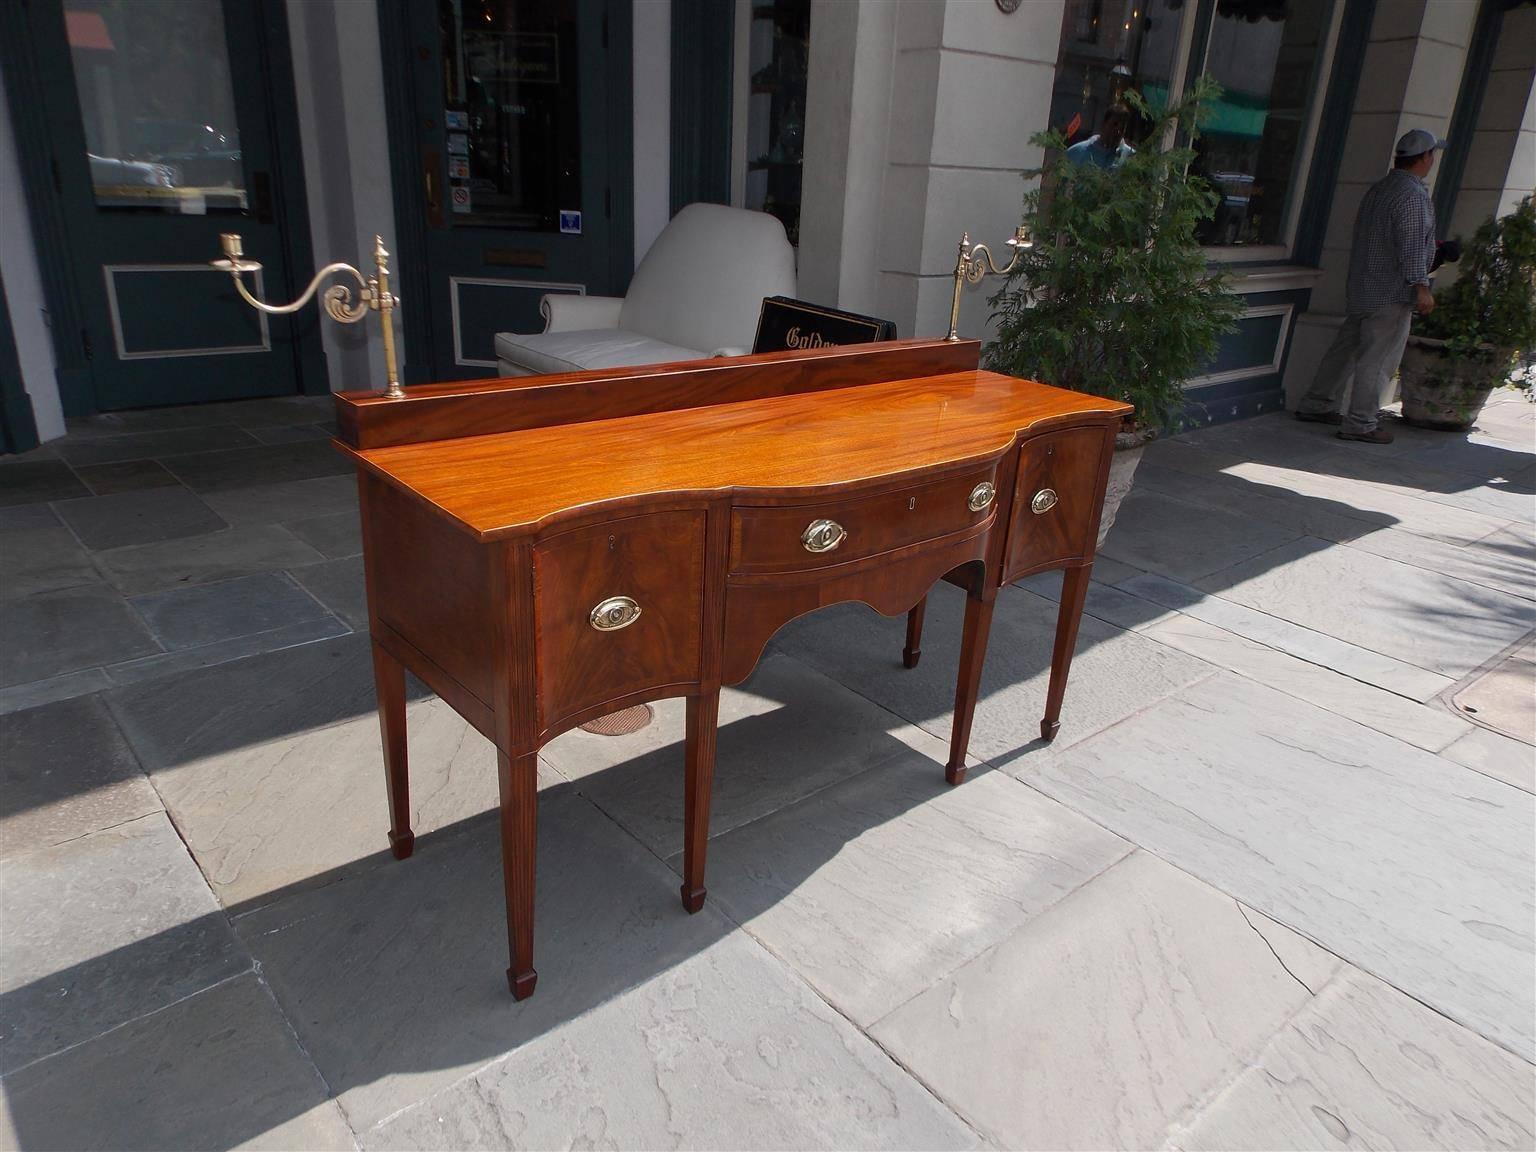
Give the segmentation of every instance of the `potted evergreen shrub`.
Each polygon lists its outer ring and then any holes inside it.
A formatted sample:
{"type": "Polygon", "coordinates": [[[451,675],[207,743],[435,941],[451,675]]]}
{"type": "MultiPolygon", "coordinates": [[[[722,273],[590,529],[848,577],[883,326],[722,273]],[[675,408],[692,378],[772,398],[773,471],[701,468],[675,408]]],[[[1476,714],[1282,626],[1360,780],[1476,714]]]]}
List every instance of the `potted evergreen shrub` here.
{"type": "Polygon", "coordinates": [[[1426,316],[1416,316],[1399,368],[1403,418],[1414,426],[1450,430],[1469,430],[1493,389],[1506,382],[1518,366],[1536,360],[1536,207],[1528,195],[1509,216],[1485,221],[1463,248],[1457,280],[1437,296],[1435,309],[1426,316]]]}
{"type": "Polygon", "coordinates": [[[1219,96],[1220,88],[1203,76],[1176,105],[1153,108],[1131,91],[1125,101],[1148,127],[1138,148],[1112,168],[1076,164],[1066,157],[1067,140],[1058,130],[1036,134],[1031,141],[1047,150],[1045,166],[1023,173],[1031,185],[1023,201],[1023,218],[1036,244],[1023,252],[1005,286],[989,300],[999,329],[983,355],[987,366],[1001,372],[1130,402],[1137,412],[1118,437],[1100,531],[1102,542],[1131,483],[1145,444],[1178,419],[1184,408],[1183,384],[1215,356],[1220,336],[1233,328],[1242,308],[1223,271],[1208,265],[1197,234],[1198,224],[1213,215],[1220,196],[1203,177],[1190,171],[1203,110],[1219,96]]]}

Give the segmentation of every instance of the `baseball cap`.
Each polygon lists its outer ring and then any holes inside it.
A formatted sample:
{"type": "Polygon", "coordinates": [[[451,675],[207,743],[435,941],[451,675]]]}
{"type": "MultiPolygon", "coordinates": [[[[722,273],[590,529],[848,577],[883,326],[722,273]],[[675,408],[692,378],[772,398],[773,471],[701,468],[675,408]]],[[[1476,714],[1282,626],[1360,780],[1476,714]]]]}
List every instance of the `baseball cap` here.
{"type": "Polygon", "coordinates": [[[1435,149],[1444,149],[1447,145],[1446,141],[1437,137],[1430,131],[1420,128],[1414,128],[1405,133],[1398,139],[1395,149],[1395,156],[1401,158],[1414,157],[1435,149]]]}

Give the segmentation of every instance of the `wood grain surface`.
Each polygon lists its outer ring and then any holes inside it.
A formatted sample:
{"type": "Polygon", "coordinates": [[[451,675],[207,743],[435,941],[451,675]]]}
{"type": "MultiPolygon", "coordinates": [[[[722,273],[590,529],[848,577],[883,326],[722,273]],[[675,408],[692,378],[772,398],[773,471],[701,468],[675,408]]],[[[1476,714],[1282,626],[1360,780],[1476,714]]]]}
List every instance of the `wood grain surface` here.
{"type": "Polygon", "coordinates": [[[1023,431],[1072,422],[1074,416],[1117,417],[1132,411],[1123,403],[977,370],[816,392],[562,426],[352,452],[360,464],[438,508],[482,541],[520,534],[567,514],[612,502],[639,502],[667,493],[701,493],[747,488],[785,494],[834,487],[847,492],[905,473],[918,472],[999,454],[1023,431]]]}

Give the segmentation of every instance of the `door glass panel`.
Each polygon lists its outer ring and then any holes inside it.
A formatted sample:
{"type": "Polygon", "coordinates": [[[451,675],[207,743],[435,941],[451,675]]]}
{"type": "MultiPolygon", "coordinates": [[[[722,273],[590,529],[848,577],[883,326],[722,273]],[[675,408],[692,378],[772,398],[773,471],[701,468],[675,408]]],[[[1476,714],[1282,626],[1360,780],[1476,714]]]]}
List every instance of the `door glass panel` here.
{"type": "MultiPolygon", "coordinates": [[[[1066,0],[1059,53],[1051,104],[1050,127],[1061,131],[1073,145],[1098,135],[1106,111],[1122,103],[1127,91],[1134,90],[1154,109],[1167,103],[1183,23],[1193,5],[1185,5],[1182,0],[1066,0]]],[[[1146,126],[1128,114],[1124,132],[1133,147],[1143,141],[1146,126]]]]}
{"type": "Polygon", "coordinates": [[[581,173],[576,0],[438,0],[442,44],[449,213],[454,226],[486,226],[530,231],[579,233],[582,228],[581,173]]]}
{"type": "Polygon", "coordinates": [[[221,4],[208,0],[199,3],[139,0],[64,0],[64,15],[97,206],[115,209],[147,209],[195,214],[245,209],[246,193],[221,4]]]}

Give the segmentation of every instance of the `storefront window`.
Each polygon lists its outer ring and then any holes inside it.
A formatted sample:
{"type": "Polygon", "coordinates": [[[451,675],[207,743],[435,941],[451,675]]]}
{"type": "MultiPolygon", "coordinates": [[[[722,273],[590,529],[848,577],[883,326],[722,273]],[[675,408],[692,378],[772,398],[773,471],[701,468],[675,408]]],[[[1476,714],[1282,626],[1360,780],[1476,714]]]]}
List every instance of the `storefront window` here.
{"type": "Polygon", "coordinates": [[[1273,245],[1286,243],[1286,223],[1293,195],[1299,188],[1298,176],[1327,28],[1328,0],[1218,0],[1202,60],[1192,72],[1208,71],[1225,91],[1197,144],[1198,167],[1223,196],[1215,216],[1202,227],[1202,241],[1210,246],[1273,245]]]}
{"type": "MultiPolygon", "coordinates": [[[[1127,90],[1135,90],[1153,107],[1167,100],[1186,7],[1184,0],[1067,0],[1051,111],[1051,126],[1062,131],[1073,145],[1097,133],[1105,110],[1122,100],[1127,90]]],[[[1133,146],[1143,137],[1142,126],[1133,124],[1127,134],[1133,146]]]]}
{"type": "MultiPolygon", "coordinates": [[[[1195,76],[1207,71],[1224,89],[1197,144],[1197,168],[1222,195],[1217,212],[1201,229],[1202,243],[1213,248],[1277,246],[1289,243],[1288,224],[1300,193],[1300,168],[1306,148],[1313,101],[1319,97],[1321,70],[1332,0],[1066,0],[1050,123],[1075,144],[1098,132],[1104,112],[1133,89],[1153,108],[1178,95],[1195,76]]],[[[1144,141],[1146,126],[1132,122],[1125,136],[1133,147],[1144,141]]]]}

